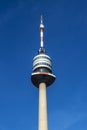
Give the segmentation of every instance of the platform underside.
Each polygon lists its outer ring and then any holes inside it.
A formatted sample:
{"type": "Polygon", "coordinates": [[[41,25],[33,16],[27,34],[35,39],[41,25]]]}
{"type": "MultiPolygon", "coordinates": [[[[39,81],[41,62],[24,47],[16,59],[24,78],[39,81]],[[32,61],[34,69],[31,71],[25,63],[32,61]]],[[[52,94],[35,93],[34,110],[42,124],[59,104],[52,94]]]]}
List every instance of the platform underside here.
{"type": "Polygon", "coordinates": [[[51,85],[55,80],[56,76],[55,78],[55,75],[52,74],[47,72],[33,72],[31,76],[32,83],[37,87],[39,87],[39,84],[43,82],[47,84],[46,85],[47,87],[51,85]]]}

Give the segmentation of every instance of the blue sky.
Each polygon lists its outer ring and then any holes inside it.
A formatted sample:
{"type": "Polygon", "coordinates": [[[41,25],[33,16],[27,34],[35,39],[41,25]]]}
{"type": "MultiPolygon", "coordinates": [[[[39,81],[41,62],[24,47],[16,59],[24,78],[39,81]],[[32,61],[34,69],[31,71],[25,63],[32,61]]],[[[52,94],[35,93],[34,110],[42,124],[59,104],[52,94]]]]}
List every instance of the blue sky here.
{"type": "Polygon", "coordinates": [[[42,13],[44,20],[45,30],[44,34],[45,40],[44,44],[48,55],[52,58],[53,64],[53,73],[57,76],[55,83],[47,89],[48,114],[49,130],[87,130],[87,1],[85,0],[52,0],[8,0],[0,1],[0,130],[33,130],[37,129],[38,125],[38,89],[33,86],[30,79],[31,74],[32,70],[32,58],[36,55],[40,45],[39,38],[39,32],[40,16],[42,13]]]}

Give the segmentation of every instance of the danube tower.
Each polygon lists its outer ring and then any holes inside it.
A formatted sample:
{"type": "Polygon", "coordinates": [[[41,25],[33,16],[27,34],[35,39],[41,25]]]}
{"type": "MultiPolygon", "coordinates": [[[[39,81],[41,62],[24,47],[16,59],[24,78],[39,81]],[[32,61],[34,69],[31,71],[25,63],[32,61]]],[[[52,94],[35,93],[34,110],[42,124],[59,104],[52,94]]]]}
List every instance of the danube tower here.
{"type": "Polygon", "coordinates": [[[40,24],[40,48],[38,52],[38,55],[35,56],[33,60],[33,71],[31,75],[31,80],[34,85],[38,88],[39,88],[39,108],[38,123],[38,130],[48,130],[47,114],[47,110],[46,95],[46,87],[50,86],[54,81],[56,77],[54,77],[56,76],[52,74],[52,69],[51,58],[46,54],[44,46],[44,35],[43,37],[44,28],[42,16],[41,15],[40,24]]]}

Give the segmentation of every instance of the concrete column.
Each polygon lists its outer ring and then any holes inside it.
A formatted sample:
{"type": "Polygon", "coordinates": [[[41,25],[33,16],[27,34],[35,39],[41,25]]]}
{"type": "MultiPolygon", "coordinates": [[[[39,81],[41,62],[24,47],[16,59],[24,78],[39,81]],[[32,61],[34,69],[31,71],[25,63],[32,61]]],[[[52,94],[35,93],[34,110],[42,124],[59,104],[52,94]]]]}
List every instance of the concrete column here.
{"type": "Polygon", "coordinates": [[[48,126],[47,117],[47,109],[46,96],[46,84],[44,83],[40,83],[39,86],[39,113],[38,126],[38,130],[48,130],[48,126]]]}

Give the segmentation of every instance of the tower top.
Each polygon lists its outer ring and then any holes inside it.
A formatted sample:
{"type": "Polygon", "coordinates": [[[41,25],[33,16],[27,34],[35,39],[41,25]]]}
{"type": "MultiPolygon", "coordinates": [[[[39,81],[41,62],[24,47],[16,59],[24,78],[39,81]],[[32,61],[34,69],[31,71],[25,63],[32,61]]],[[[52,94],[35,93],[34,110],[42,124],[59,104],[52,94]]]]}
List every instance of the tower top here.
{"type": "Polygon", "coordinates": [[[45,54],[44,41],[44,31],[43,18],[41,14],[40,19],[40,45],[39,54],[44,53],[45,54]]]}
{"type": "Polygon", "coordinates": [[[44,28],[43,21],[43,16],[41,14],[40,19],[40,28],[44,28]]]}
{"type": "Polygon", "coordinates": [[[41,83],[45,83],[47,87],[49,86],[55,81],[56,77],[57,76],[53,75],[52,70],[52,62],[50,57],[45,53],[44,42],[44,30],[43,19],[41,15],[40,20],[40,43],[39,54],[34,57],[33,62],[33,71],[31,76],[31,80],[34,85],[39,88],[39,84],[41,83]]]}
{"type": "Polygon", "coordinates": [[[41,14],[40,19],[40,23],[43,24],[43,18],[41,14]]]}

